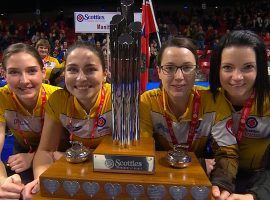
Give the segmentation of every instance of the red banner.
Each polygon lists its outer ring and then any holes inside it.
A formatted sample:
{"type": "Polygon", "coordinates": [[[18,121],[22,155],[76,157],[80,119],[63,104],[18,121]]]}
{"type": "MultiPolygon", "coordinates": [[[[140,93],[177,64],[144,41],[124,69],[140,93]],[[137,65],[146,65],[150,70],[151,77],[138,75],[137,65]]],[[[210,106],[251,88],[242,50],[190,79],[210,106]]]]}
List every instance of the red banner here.
{"type": "Polygon", "coordinates": [[[142,93],[146,90],[146,86],[148,82],[148,69],[150,64],[150,60],[149,41],[149,37],[150,33],[156,32],[156,29],[154,21],[154,15],[148,0],[143,4],[142,9],[142,28],[141,47],[141,73],[140,81],[141,87],[141,93],[142,93]]]}

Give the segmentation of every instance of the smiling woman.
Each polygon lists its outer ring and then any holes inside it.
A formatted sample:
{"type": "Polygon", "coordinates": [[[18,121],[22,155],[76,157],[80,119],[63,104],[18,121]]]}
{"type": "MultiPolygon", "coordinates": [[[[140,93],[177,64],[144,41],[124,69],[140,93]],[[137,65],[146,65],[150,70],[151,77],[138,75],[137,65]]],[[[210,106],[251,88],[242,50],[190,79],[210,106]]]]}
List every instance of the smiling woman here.
{"type": "MultiPolygon", "coordinates": [[[[257,186],[250,184],[256,175],[269,166],[270,130],[269,122],[270,118],[270,86],[268,78],[266,49],[264,43],[259,36],[252,32],[248,31],[234,31],[222,37],[211,59],[210,78],[210,88],[215,98],[222,98],[226,100],[226,104],[223,105],[221,110],[229,110],[228,115],[222,116],[223,120],[219,122],[219,128],[213,131],[213,137],[218,139],[222,135],[226,135],[226,139],[219,143],[220,146],[238,145],[236,154],[238,160],[231,165],[229,160],[224,166],[234,166],[235,170],[231,170],[235,175],[237,171],[236,181],[234,180],[236,184],[235,193],[243,193],[246,195],[240,195],[232,194],[229,199],[251,199],[255,196],[259,199],[270,199],[270,194],[266,182],[263,176],[261,180],[256,178],[261,185],[257,186]]],[[[224,197],[225,191],[223,186],[221,190],[214,186],[213,189],[213,196],[217,198],[224,197]]],[[[216,115],[221,115],[218,111],[216,115]]]]}
{"type": "Polygon", "coordinates": [[[67,58],[66,62],[65,77],[65,81],[67,89],[70,93],[77,97],[77,98],[88,113],[93,106],[97,98],[99,90],[102,88],[103,82],[106,77],[105,69],[103,69],[101,62],[99,57],[95,55],[95,53],[84,48],[77,48],[71,52],[67,58]],[[91,62],[87,62],[89,59],[91,62]]]}
{"type": "Polygon", "coordinates": [[[250,96],[253,91],[253,86],[254,86],[257,75],[256,58],[254,50],[250,47],[229,47],[224,49],[221,57],[220,80],[221,84],[225,91],[228,91],[227,95],[230,100],[234,106],[239,106],[243,105],[246,99],[250,96]]]}
{"type": "Polygon", "coordinates": [[[41,131],[43,126],[44,108],[48,97],[58,88],[50,85],[42,84],[42,82],[44,75],[43,63],[37,51],[32,47],[28,45],[19,43],[10,46],[4,51],[2,64],[7,83],[8,84],[0,89],[0,149],[2,150],[5,135],[6,125],[15,136],[13,155],[9,156],[6,164],[7,173],[1,160],[0,165],[0,197],[7,199],[12,198],[19,198],[21,192],[23,188],[21,183],[25,184],[33,180],[32,165],[33,157],[40,139],[41,131]],[[20,176],[11,174],[19,173],[20,176]],[[6,175],[12,175],[9,177],[6,175]]]}
{"type": "Polygon", "coordinates": [[[187,143],[190,150],[194,151],[199,158],[204,157],[204,150],[211,127],[214,122],[214,111],[213,113],[214,104],[210,107],[203,103],[207,102],[211,105],[211,99],[204,99],[208,96],[202,95],[203,91],[200,87],[194,86],[195,78],[197,67],[197,58],[196,47],[188,38],[174,38],[163,45],[158,55],[158,64],[157,71],[162,84],[160,88],[147,91],[141,95],[141,102],[140,107],[141,113],[140,120],[141,132],[142,136],[152,136],[155,138],[156,150],[170,150],[175,144],[187,143]]]}
{"type": "Polygon", "coordinates": [[[66,51],[65,74],[65,79],[66,89],[56,91],[49,99],[45,109],[45,125],[42,134],[41,142],[35,155],[33,167],[35,180],[27,185],[23,195],[27,198],[31,198],[33,191],[32,189],[37,187],[38,179],[39,175],[45,171],[59,156],[55,157],[55,152],[60,144],[60,140],[66,132],[67,129],[68,137],[71,141],[77,141],[81,142],[86,146],[92,149],[96,148],[96,147],[104,136],[111,134],[111,88],[109,84],[104,83],[106,79],[106,73],[104,57],[100,51],[93,46],[87,43],[76,43],[66,51]]]}

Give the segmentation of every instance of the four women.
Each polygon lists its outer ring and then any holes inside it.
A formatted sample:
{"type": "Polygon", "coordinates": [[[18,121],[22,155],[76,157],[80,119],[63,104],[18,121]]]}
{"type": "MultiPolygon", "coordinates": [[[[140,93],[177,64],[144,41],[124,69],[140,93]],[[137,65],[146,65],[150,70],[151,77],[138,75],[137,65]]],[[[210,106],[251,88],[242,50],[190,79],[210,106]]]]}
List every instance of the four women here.
{"type": "MultiPolygon", "coordinates": [[[[198,61],[194,45],[189,39],[183,38],[170,40],[160,49],[158,57],[158,73],[161,80],[161,87],[144,93],[141,97],[141,133],[143,137],[153,136],[157,142],[156,150],[168,150],[175,144],[187,144],[189,149],[195,152],[199,158],[207,158],[206,150],[208,139],[212,138],[212,146],[216,160],[205,160],[208,174],[212,169],[211,178],[213,185],[212,194],[217,199],[262,199],[269,197],[268,193],[261,190],[266,184],[265,178],[269,173],[266,169],[269,165],[268,155],[270,129],[268,125],[269,117],[269,88],[266,51],[262,41],[258,36],[248,31],[235,31],[223,37],[212,57],[210,77],[210,92],[194,86],[196,70],[198,61]],[[254,177],[250,182],[246,179],[247,174],[254,177]],[[234,191],[234,180],[236,180],[236,187],[234,191]]],[[[46,106],[43,100],[43,87],[32,84],[23,84],[13,85],[12,79],[7,78],[9,90],[0,93],[0,98],[10,98],[16,108],[25,107],[27,114],[42,113],[45,105],[45,124],[42,133],[42,137],[33,163],[35,180],[23,187],[19,177],[4,178],[0,190],[0,197],[17,197],[24,187],[23,192],[25,199],[31,198],[37,188],[39,175],[47,169],[59,156],[57,152],[61,140],[68,140],[65,133],[67,129],[69,139],[79,141],[90,148],[95,148],[99,143],[102,137],[111,133],[111,92],[109,84],[104,84],[106,77],[106,71],[103,57],[101,52],[93,47],[84,43],[77,43],[66,52],[65,73],[65,80],[66,88],[54,92],[47,101],[46,106]],[[41,102],[41,107],[37,111],[35,102],[41,102]],[[8,188],[13,188],[11,192],[8,188]]],[[[15,56],[4,56],[3,63],[9,75],[15,77],[18,72],[22,74],[21,80],[27,79],[23,71],[30,74],[41,64],[25,64],[25,69],[18,70],[18,64],[15,59],[35,60],[31,54],[23,52],[16,52],[15,56]],[[23,53],[27,55],[19,56],[23,53]]],[[[5,104],[1,100],[0,111],[2,116],[13,118],[20,136],[24,135],[26,125],[31,126],[35,122],[24,122],[21,117],[28,118],[9,109],[5,109],[5,104]]],[[[33,159],[33,154],[27,153],[20,161],[14,162],[11,158],[8,163],[17,173],[31,166],[28,161],[33,159]]],[[[21,143],[24,147],[31,143],[22,136],[21,143]]],[[[3,117],[1,137],[4,138],[5,128],[5,121],[3,117]]],[[[38,131],[42,122],[41,117],[38,131]]],[[[3,173],[0,177],[7,177],[3,173]]],[[[11,129],[16,127],[11,125],[11,129]]],[[[32,150],[32,146],[27,146],[32,150]]]]}

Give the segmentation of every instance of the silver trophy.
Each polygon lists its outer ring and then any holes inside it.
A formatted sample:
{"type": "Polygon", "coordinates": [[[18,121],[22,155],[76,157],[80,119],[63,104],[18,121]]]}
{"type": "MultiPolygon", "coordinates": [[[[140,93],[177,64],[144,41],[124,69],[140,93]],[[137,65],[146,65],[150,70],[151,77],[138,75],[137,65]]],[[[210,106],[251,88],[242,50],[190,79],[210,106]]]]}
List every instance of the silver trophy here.
{"type": "Polygon", "coordinates": [[[113,142],[123,148],[127,148],[131,145],[136,143],[140,139],[139,132],[139,94],[140,90],[139,85],[140,65],[140,48],[141,26],[141,22],[133,22],[134,20],[133,6],[134,2],[133,0],[121,0],[122,15],[115,15],[110,22],[110,47],[112,64],[111,69],[112,105],[112,130],[113,142]]]}
{"type": "MultiPolygon", "coordinates": [[[[140,93],[140,87],[141,41],[141,22],[133,22],[133,0],[124,0],[126,1],[121,1],[122,15],[116,14],[112,19],[110,23],[110,41],[111,63],[111,77],[112,99],[112,140],[108,137],[104,138],[97,148],[93,151],[93,159],[94,171],[103,171],[119,173],[137,173],[150,174],[154,173],[155,167],[155,155],[153,138],[148,138],[146,137],[140,141],[139,111],[140,93]],[[126,165],[126,163],[136,163],[134,164],[126,165]]],[[[134,190],[127,190],[129,191],[133,194],[134,190]]]]}

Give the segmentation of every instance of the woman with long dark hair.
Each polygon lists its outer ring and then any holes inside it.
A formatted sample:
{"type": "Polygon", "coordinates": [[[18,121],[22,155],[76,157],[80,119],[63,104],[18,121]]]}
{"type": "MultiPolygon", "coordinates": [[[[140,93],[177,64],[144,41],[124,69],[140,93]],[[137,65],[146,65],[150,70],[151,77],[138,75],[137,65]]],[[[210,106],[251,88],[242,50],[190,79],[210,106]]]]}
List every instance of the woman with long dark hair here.
{"type": "MultiPolygon", "coordinates": [[[[219,129],[213,130],[213,135],[214,139],[219,137],[219,135],[227,135],[226,139],[219,142],[219,146],[223,146],[238,145],[238,152],[239,156],[238,171],[235,183],[235,193],[242,193],[243,195],[232,194],[228,199],[252,199],[256,196],[257,199],[270,199],[270,192],[267,197],[260,196],[260,189],[265,188],[261,182],[261,187],[250,185],[249,179],[259,171],[267,168],[268,156],[268,150],[270,146],[270,128],[269,123],[270,117],[270,112],[269,91],[270,87],[267,66],[267,58],[265,45],[260,37],[253,32],[241,30],[243,31],[234,31],[224,36],[220,41],[217,48],[212,54],[210,74],[210,89],[215,99],[223,97],[227,102],[227,108],[231,113],[218,123],[219,129]]],[[[213,196],[222,200],[226,192],[223,188],[213,187],[213,196]]]]}

